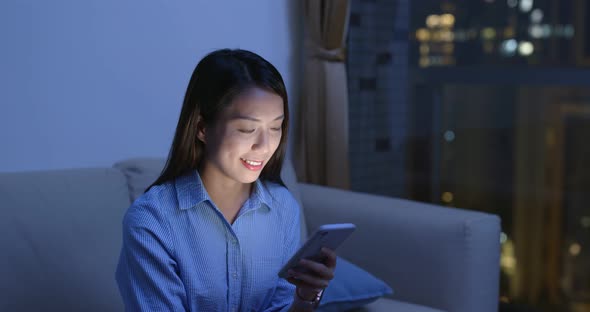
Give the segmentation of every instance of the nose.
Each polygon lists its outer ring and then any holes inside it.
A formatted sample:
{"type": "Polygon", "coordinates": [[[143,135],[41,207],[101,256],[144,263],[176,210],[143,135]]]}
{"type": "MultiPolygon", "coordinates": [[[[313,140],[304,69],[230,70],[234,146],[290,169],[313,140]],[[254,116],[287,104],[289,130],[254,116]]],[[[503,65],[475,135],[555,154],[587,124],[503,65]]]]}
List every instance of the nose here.
{"type": "Polygon", "coordinates": [[[262,154],[266,154],[269,152],[270,146],[270,134],[266,131],[260,131],[260,132],[257,136],[255,141],[252,147],[252,150],[260,152],[262,154]]]}

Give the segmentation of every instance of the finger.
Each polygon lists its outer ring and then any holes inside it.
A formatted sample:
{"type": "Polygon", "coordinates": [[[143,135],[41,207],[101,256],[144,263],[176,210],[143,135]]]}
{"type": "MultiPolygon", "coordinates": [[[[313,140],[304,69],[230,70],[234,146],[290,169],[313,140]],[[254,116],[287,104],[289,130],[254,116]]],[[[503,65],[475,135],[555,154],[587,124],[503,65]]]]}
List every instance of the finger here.
{"type": "Polygon", "coordinates": [[[305,283],[311,288],[318,288],[323,289],[327,287],[329,283],[329,280],[318,278],[317,276],[309,274],[301,273],[296,272],[293,278],[297,280],[301,281],[305,283]]]}
{"type": "Polygon", "coordinates": [[[289,283],[294,285],[300,288],[306,288],[314,290],[319,292],[319,291],[323,289],[324,288],[316,287],[313,285],[311,285],[304,281],[296,278],[295,277],[291,277],[286,279],[289,283]]]}
{"type": "Polygon", "coordinates": [[[337,259],[337,256],[335,252],[329,248],[323,247],[321,250],[322,253],[325,257],[324,263],[327,267],[331,268],[335,268],[337,259]]]}
{"type": "Polygon", "coordinates": [[[307,283],[305,281],[294,278],[289,278],[287,279],[286,279],[289,283],[294,285],[297,287],[302,288],[306,288],[311,289],[317,292],[321,291],[324,288],[318,287],[314,287],[314,286],[307,283]]]}
{"type": "Polygon", "coordinates": [[[306,284],[302,281],[296,279],[292,277],[286,279],[289,283],[294,285],[298,287],[304,287],[306,284]]]}
{"type": "Polygon", "coordinates": [[[304,267],[319,277],[323,279],[325,279],[332,280],[334,277],[333,270],[322,263],[319,263],[311,260],[303,259],[300,261],[300,265],[304,267]]]}

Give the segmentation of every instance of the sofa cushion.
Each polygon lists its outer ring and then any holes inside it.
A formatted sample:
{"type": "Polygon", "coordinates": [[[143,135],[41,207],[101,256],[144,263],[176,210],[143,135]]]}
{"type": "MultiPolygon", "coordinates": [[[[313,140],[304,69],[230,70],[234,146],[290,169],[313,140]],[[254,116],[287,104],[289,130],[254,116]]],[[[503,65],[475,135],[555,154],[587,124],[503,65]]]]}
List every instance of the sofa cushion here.
{"type": "MultiPolygon", "coordinates": [[[[159,176],[165,164],[165,159],[161,158],[133,158],[114,163],[114,168],[120,169],[127,178],[130,196],[130,200],[133,201],[143,193],[149,185],[151,185],[159,176]]],[[[296,177],[291,161],[285,159],[281,173],[281,179],[302,208],[302,202],[296,177]]],[[[307,236],[307,228],[303,211],[301,208],[301,240],[304,241],[307,236]]]]}
{"type": "Polygon", "coordinates": [[[334,278],[325,292],[318,311],[327,312],[331,312],[344,311],[364,306],[384,296],[392,294],[392,290],[389,286],[379,279],[355,265],[338,256],[334,278]]]}
{"type": "Polygon", "coordinates": [[[132,158],[115,163],[113,167],[121,170],[127,179],[130,197],[130,201],[134,202],[136,198],[142,195],[149,186],[158,178],[162,171],[166,160],[162,158],[132,158]]]}
{"type": "Polygon", "coordinates": [[[114,277],[117,262],[121,246],[121,221],[129,203],[125,177],[117,170],[106,168],[102,169],[85,169],[14,173],[0,173],[0,202],[1,208],[0,227],[2,231],[0,238],[0,311],[120,311],[123,307],[114,277]]]}
{"type": "Polygon", "coordinates": [[[349,312],[388,312],[392,311],[399,312],[444,312],[444,311],[420,305],[412,304],[386,298],[381,298],[363,307],[355,309],[349,310],[349,312]]]}

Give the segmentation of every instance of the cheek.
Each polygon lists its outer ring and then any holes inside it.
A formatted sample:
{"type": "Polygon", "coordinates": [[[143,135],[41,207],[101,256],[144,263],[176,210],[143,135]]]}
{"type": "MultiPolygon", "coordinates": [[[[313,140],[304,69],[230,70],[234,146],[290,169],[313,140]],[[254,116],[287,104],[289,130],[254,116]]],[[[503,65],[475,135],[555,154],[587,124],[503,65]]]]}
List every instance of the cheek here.
{"type": "Polygon", "coordinates": [[[245,138],[245,137],[239,134],[232,134],[225,136],[223,141],[222,148],[225,151],[231,153],[233,152],[238,154],[243,153],[247,150],[254,144],[254,140],[249,138],[245,138]]]}
{"type": "Polygon", "coordinates": [[[216,131],[215,135],[210,137],[210,141],[208,142],[207,147],[217,158],[223,155],[226,155],[236,148],[236,146],[240,144],[240,140],[234,135],[230,132],[221,130],[217,132],[216,131]]]}
{"type": "Polygon", "coordinates": [[[273,150],[276,151],[276,150],[280,144],[281,138],[282,137],[280,134],[278,135],[272,139],[273,145],[273,150]]]}

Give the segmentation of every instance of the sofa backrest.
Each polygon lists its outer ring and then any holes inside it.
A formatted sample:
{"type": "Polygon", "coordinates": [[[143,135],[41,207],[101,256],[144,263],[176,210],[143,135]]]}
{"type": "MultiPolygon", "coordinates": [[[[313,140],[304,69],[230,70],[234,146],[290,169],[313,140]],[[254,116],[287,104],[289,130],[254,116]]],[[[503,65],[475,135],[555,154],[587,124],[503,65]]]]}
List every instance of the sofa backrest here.
{"type": "MultiPolygon", "coordinates": [[[[114,276],[121,246],[121,227],[124,214],[131,202],[145,190],[158,176],[164,164],[164,160],[156,158],[137,158],[119,162],[112,168],[76,169],[12,173],[0,173],[0,252],[0,311],[122,311],[123,307],[114,276]]],[[[300,193],[291,162],[286,161],[282,173],[283,180],[301,206],[300,193]]],[[[302,213],[302,235],[304,239],[307,232],[305,220],[302,213]]]]}
{"type": "MultiPolygon", "coordinates": [[[[157,179],[165,164],[165,159],[161,158],[133,158],[118,162],[113,166],[123,172],[127,178],[128,182],[130,198],[131,202],[141,195],[149,185],[157,179]]],[[[301,208],[303,207],[300,193],[294,168],[290,159],[285,159],[281,173],[282,180],[298,202],[301,208]]],[[[303,242],[307,236],[307,228],[305,218],[303,214],[303,209],[301,209],[301,237],[303,242]]]]}
{"type": "Polygon", "coordinates": [[[0,311],[122,311],[123,307],[114,277],[121,245],[121,220],[129,204],[129,196],[125,177],[120,171],[110,168],[97,169],[83,169],[14,173],[0,173],[0,230],[0,253],[0,311]]]}

